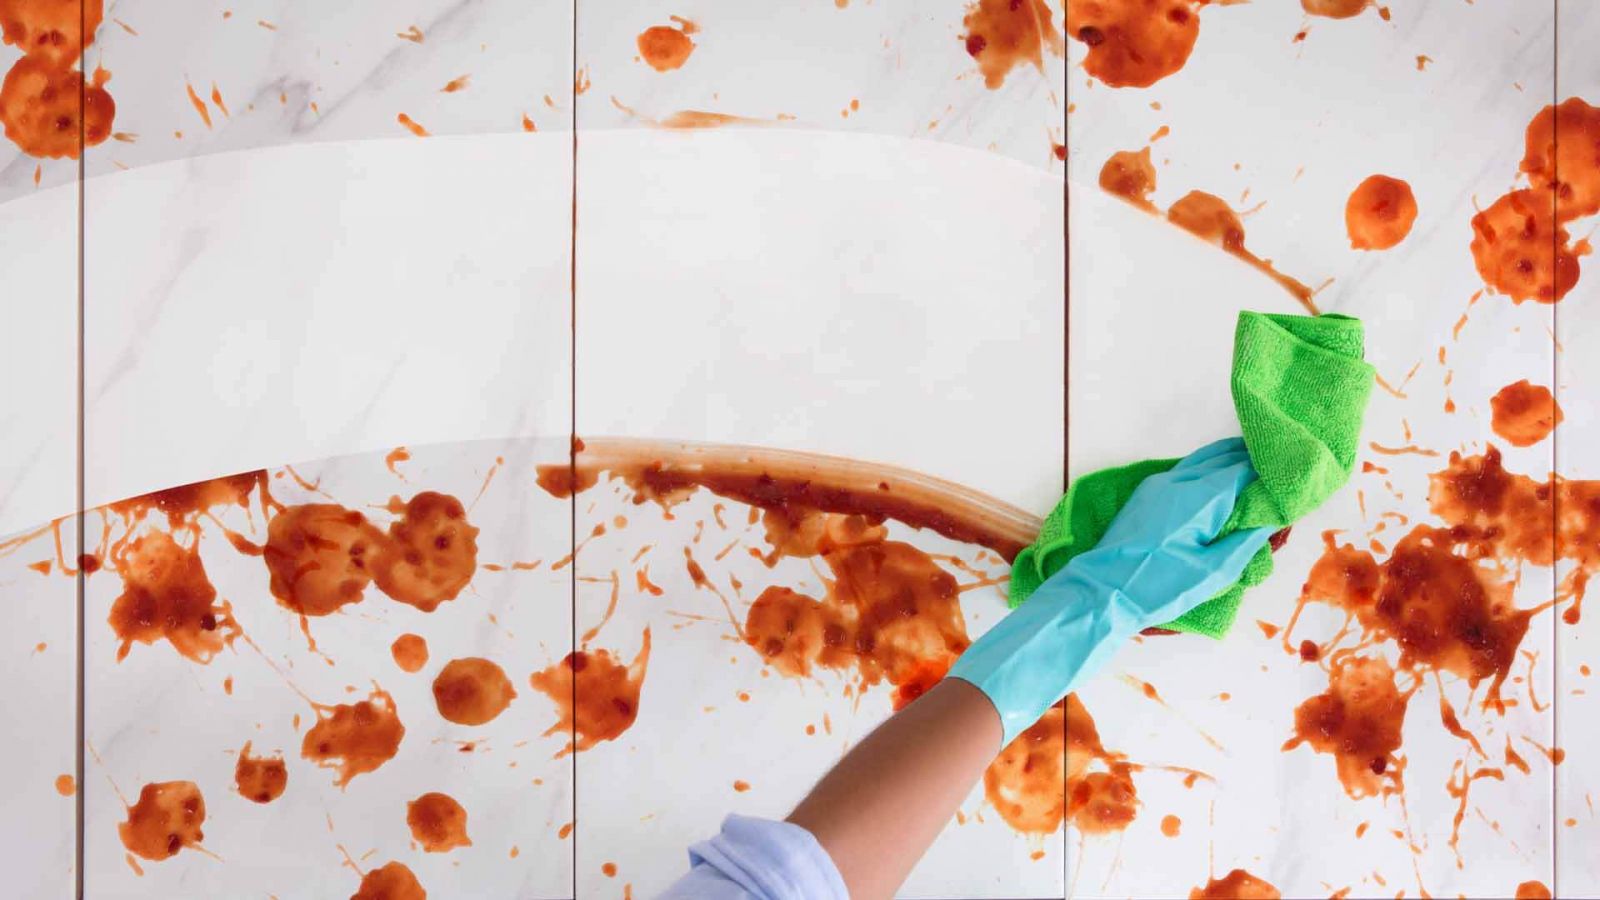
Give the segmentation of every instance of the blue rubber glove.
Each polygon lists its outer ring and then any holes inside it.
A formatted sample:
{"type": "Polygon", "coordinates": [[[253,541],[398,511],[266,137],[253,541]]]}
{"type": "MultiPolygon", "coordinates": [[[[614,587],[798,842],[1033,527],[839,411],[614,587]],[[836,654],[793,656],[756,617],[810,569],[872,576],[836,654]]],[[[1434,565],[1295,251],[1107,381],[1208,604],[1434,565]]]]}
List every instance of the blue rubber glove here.
{"type": "Polygon", "coordinates": [[[1099,670],[1126,640],[1145,628],[1174,619],[1229,586],[1269,537],[1270,528],[1240,530],[1216,541],[1241,490],[1257,478],[1242,439],[1233,437],[1200,448],[1169,470],[1142,481],[1095,548],[1076,557],[966,650],[947,673],[977,686],[994,704],[1002,720],[1004,747],[1084,679],[1099,670]]]}

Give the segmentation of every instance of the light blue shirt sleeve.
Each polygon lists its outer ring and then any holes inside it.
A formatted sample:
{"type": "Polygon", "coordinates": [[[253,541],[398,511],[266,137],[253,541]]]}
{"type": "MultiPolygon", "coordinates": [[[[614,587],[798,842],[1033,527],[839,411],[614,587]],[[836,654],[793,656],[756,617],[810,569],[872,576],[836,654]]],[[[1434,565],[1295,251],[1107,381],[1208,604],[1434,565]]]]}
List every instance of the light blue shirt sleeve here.
{"type": "Polygon", "coordinates": [[[690,872],[663,893],[659,900],[848,900],[848,893],[835,864],[810,832],[794,824],[729,814],[718,835],[689,848],[690,872]]]}

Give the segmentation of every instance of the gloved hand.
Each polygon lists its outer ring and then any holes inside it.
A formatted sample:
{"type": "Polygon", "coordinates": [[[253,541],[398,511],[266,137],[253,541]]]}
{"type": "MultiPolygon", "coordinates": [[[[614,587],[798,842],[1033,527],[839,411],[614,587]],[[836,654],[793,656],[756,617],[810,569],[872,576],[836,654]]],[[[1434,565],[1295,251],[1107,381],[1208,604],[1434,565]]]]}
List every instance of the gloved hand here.
{"type": "Polygon", "coordinates": [[[1168,471],[1150,476],[1141,483],[1094,548],[1074,558],[1022,604],[982,636],[962,654],[947,674],[977,686],[994,704],[1002,719],[1003,747],[1108,660],[1121,644],[1144,628],[1171,620],[1220,592],[1239,577],[1246,563],[1268,540],[1270,528],[1244,529],[1216,541],[1242,489],[1257,478],[1242,439],[1233,437],[1199,448],[1168,471]]]}

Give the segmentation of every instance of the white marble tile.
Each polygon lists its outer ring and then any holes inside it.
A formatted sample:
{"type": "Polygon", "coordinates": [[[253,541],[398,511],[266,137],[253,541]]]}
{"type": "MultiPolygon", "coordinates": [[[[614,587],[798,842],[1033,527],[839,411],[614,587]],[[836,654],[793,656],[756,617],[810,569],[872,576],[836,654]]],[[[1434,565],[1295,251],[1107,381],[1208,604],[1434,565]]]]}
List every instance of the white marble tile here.
{"type": "MultiPolygon", "coordinates": [[[[633,129],[582,135],[579,174],[577,405],[579,434],[758,445],[911,468],[1042,514],[1060,493],[1062,332],[1061,185],[1057,178],[997,156],[920,141],[851,135],[745,130],[680,133],[633,129]]],[[[795,560],[770,570],[749,555],[769,548],[742,504],[723,501],[722,525],[713,498],[699,495],[668,519],[608,482],[579,498],[578,536],[603,523],[612,529],[578,552],[578,626],[600,623],[610,599],[612,572],[621,580],[618,608],[593,643],[632,660],[648,625],[654,640],[635,725],[616,740],[577,755],[579,895],[606,895],[620,882],[647,896],[683,873],[686,843],[710,835],[729,811],[782,816],[841,753],[889,712],[889,683],[846,697],[853,676],[786,679],[733,634],[756,596],[773,584],[819,592],[818,573],[795,560]],[[687,574],[686,549],[731,606],[687,574]],[[643,589],[634,572],[645,565],[662,596],[643,589]]],[[[1059,896],[1063,869],[1061,834],[1028,837],[1011,830],[985,803],[979,787],[904,888],[907,896],[1059,896]]],[[[962,595],[968,633],[978,634],[1005,609],[992,587],[962,595]]],[[[891,536],[929,552],[972,556],[976,549],[893,525],[891,536]]]]}
{"type": "MultiPolygon", "coordinates": [[[[1140,780],[1141,814],[1120,839],[1086,837],[1072,896],[1177,896],[1237,866],[1267,879],[1289,896],[1317,895],[1350,886],[1352,895],[1417,891],[1418,879],[1432,894],[1504,895],[1526,880],[1550,881],[1550,765],[1523,738],[1550,744],[1552,713],[1532,708],[1526,659],[1519,659],[1506,691],[1519,701],[1503,717],[1469,705],[1467,685],[1447,675],[1443,690],[1491,756],[1479,761],[1439,724],[1438,689],[1430,677],[1411,701],[1402,747],[1411,839],[1394,838],[1409,826],[1397,799],[1352,801],[1343,793],[1326,755],[1278,749],[1292,733],[1295,705],[1327,688],[1327,675],[1262,636],[1254,620],[1284,625],[1329,528],[1362,545],[1376,538],[1380,561],[1406,529],[1440,521],[1428,511],[1428,474],[1443,469],[1450,450],[1477,453],[1498,440],[1489,428],[1489,399],[1502,385],[1551,371],[1550,309],[1490,294],[1468,304],[1482,285],[1469,250],[1473,213],[1512,186],[1522,154],[1523,127],[1550,97],[1554,24],[1544,8],[1519,6],[1397,8],[1387,23],[1372,9],[1352,20],[1307,19],[1294,5],[1205,7],[1195,51],[1182,70],[1142,91],[1091,84],[1081,67],[1085,44],[1069,43],[1072,335],[1069,458],[1074,473],[1142,456],[1175,455],[1234,429],[1225,379],[1234,309],[1299,312],[1297,302],[1260,273],[1096,188],[1100,167],[1113,152],[1150,146],[1158,177],[1153,202],[1164,208],[1192,189],[1215,193],[1245,215],[1246,247],[1312,287],[1333,279],[1314,299],[1324,310],[1359,315],[1367,324],[1368,358],[1391,385],[1403,385],[1403,398],[1375,391],[1363,441],[1393,447],[1414,443],[1443,455],[1387,457],[1367,447],[1361,456],[1391,471],[1360,475],[1325,508],[1296,528],[1271,580],[1246,597],[1239,627],[1219,646],[1196,638],[1150,638],[1119,658],[1117,669],[1156,685],[1171,710],[1151,705],[1114,677],[1099,679],[1082,693],[1106,743],[1136,759],[1200,768],[1218,779],[1185,791],[1174,777],[1151,772],[1140,780]],[[1411,236],[1389,252],[1353,252],[1344,232],[1344,202],[1356,184],[1376,171],[1409,181],[1421,209],[1411,236]],[[1474,783],[1460,834],[1461,867],[1450,843],[1457,800],[1445,789],[1454,763],[1497,767],[1509,738],[1533,769],[1474,783]],[[1178,839],[1164,838],[1156,826],[1169,813],[1185,823],[1178,839]],[[1196,739],[1197,729],[1214,736],[1222,750],[1196,739]],[[1156,854],[1171,864],[1138,865],[1156,854]]],[[[1552,694],[1553,615],[1535,616],[1521,649],[1539,653],[1531,684],[1542,705],[1552,694]]],[[[1551,570],[1525,566],[1515,602],[1526,609],[1549,598],[1551,570]]],[[[1537,477],[1550,469],[1549,442],[1527,450],[1506,449],[1507,468],[1537,477]]],[[[1341,618],[1313,605],[1296,628],[1295,639],[1332,637],[1341,618]]]]}
{"type": "MultiPolygon", "coordinates": [[[[1593,807],[1600,790],[1600,759],[1593,750],[1600,742],[1600,687],[1595,686],[1595,670],[1600,667],[1600,633],[1592,600],[1585,603],[1577,624],[1563,624],[1558,631],[1555,653],[1557,712],[1554,743],[1566,751],[1566,763],[1555,770],[1556,800],[1552,818],[1556,853],[1555,885],[1559,896],[1591,896],[1600,893],[1600,816],[1593,807]]],[[[1600,280],[1591,257],[1583,259],[1578,286],[1553,309],[1558,350],[1555,389],[1564,419],[1554,432],[1557,471],[1564,478],[1593,484],[1600,476],[1595,449],[1600,446],[1600,416],[1593,398],[1600,384],[1592,359],[1600,347],[1600,280]]],[[[1559,19],[1556,100],[1578,97],[1593,105],[1600,105],[1600,78],[1583,49],[1600,37],[1600,11],[1591,4],[1561,0],[1557,4],[1559,19]]],[[[1593,232],[1596,219],[1588,218],[1571,226],[1575,237],[1593,232]]],[[[1578,563],[1569,561],[1558,568],[1562,578],[1570,577],[1578,563]]],[[[1571,139],[1571,132],[1564,127],[1557,136],[1562,142],[1571,139]]]]}
{"type": "MultiPolygon", "coordinates": [[[[116,103],[115,132],[123,136],[88,148],[86,165],[90,175],[216,152],[310,142],[410,136],[397,118],[402,112],[434,135],[523,132],[525,116],[538,130],[567,130],[570,124],[572,4],[563,2],[416,0],[347,3],[334,6],[300,0],[252,0],[187,4],[180,10],[149,0],[119,0],[106,4],[105,19],[86,55],[85,67],[103,66],[112,75],[105,87],[116,103]],[[442,88],[464,77],[461,88],[447,92],[442,88]]],[[[0,198],[32,190],[36,161],[8,142],[0,144],[0,198]]],[[[41,177],[46,185],[75,179],[75,161],[45,160],[41,177]]],[[[0,48],[0,65],[10,65],[11,47],[0,48]]]]}
{"type": "MultiPolygon", "coordinates": [[[[633,0],[578,11],[578,65],[589,88],[577,101],[580,128],[639,127],[687,111],[719,113],[787,129],[836,130],[931,140],[994,151],[1036,167],[1061,171],[1054,148],[1063,142],[1063,59],[1056,44],[1037,35],[1019,43],[1037,54],[1039,64],[1022,59],[991,89],[966,48],[967,10],[960,4],[908,6],[882,3],[814,3],[758,7],[726,0],[698,0],[678,4],[633,0]],[[679,31],[674,54],[648,55],[641,52],[640,39],[652,27],[679,31]]],[[[1051,34],[1060,34],[1061,10],[1030,2],[1011,13],[1017,17],[1044,16],[1051,34]]]]}
{"type": "Polygon", "coordinates": [[[50,529],[39,527],[59,516],[67,568],[77,553],[73,506],[76,480],[77,186],[73,184],[0,203],[0,270],[6,274],[0,293],[0,383],[6,385],[0,407],[0,611],[0,676],[7,687],[0,691],[0,713],[10,725],[0,746],[9,798],[0,817],[0,836],[10,892],[29,897],[70,897],[74,882],[75,800],[57,792],[57,777],[75,774],[74,732],[76,713],[76,585],[72,576],[63,575],[50,529]]]}

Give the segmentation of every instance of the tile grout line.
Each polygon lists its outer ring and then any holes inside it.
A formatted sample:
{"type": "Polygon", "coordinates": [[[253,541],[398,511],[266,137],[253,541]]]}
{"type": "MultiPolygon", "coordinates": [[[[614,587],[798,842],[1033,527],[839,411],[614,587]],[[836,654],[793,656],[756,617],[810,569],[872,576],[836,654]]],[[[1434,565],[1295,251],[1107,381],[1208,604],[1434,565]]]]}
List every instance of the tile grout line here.
{"type": "MultiPolygon", "coordinates": [[[[76,364],[76,458],[74,496],[75,540],[79,560],[75,580],[75,682],[74,761],[74,894],[80,900],[85,896],[84,854],[85,834],[85,726],[86,704],[85,663],[85,573],[81,562],[84,550],[85,426],[85,284],[85,127],[83,114],[86,103],[86,81],[80,76],[78,87],[77,231],[76,364]]],[[[80,36],[87,33],[86,1],[79,0],[80,36]]]]}
{"type": "MultiPolygon", "coordinates": [[[[1550,577],[1552,600],[1556,597],[1561,549],[1559,541],[1560,492],[1558,488],[1560,475],[1559,428],[1552,425],[1550,454],[1552,478],[1551,485],[1551,531],[1553,555],[1550,577]]],[[[1560,182],[1559,146],[1560,136],[1559,117],[1555,114],[1559,104],[1560,54],[1560,0],[1552,0],[1552,177],[1558,186],[1560,182]]],[[[1550,772],[1551,878],[1551,896],[1560,897],[1559,847],[1561,843],[1559,774],[1557,766],[1552,764],[1550,772]]],[[[1560,618],[1552,612],[1552,685],[1550,746],[1555,747],[1559,737],[1561,652],[1560,618]]],[[[1551,389],[1553,409],[1559,409],[1560,377],[1559,303],[1551,303],[1551,389]]],[[[1555,232],[1552,228],[1551,241],[1551,258],[1553,264],[1559,251],[1555,232]]],[[[1552,218],[1557,200],[1556,189],[1551,190],[1552,218]]]]}
{"type": "MultiPolygon", "coordinates": [[[[576,268],[577,233],[578,97],[576,89],[578,74],[577,46],[578,0],[572,0],[571,69],[569,74],[570,122],[571,133],[569,249],[569,365],[569,485],[577,485],[576,463],[578,435],[576,428],[577,337],[576,268]]],[[[572,824],[571,871],[571,897],[578,897],[578,847],[581,830],[578,824],[578,782],[576,742],[576,716],[569,727],[570,755],[570,820],[572,824]]],[[[569,576],[569,654],[578,651],[576,622],[577,612],[577,491],[569,493],[569,551],[572,561],[569,576]]],[[[577,709],[577,672],[574,668],[571,692],[571,709],[577,709]]]]}
{"type": "MultiPolygon", "coordinates": [[[[1071,94],[1070,61],[1063,53],[1063,105],[1061,111],[1063,145],[1067,148],[1063,153],[1062,186],[1063,215],[1062,232],[1063,251],[1062,286],[1063,336],[1062,397],[1062,431],[1061,486],[1063,493],[1070,479],[1069,467],[1071,419],[1070,412],[1070,321],[1071,317],[1070,288],[1071,249],[1070,234],[1070,180],[1067,176],[1071,142],[1068,112],[1071,94]]],[[[1062,873],[1061,896],[1065,900],[1069,887],[1069,827],[1063,806],[1062,841],[1062,873]]],[[[1063,751],[1062,795],[1065,800],[1067,793],[1067,774],[1070,770],[1070,744],[1064,741],[1063,751]]],[[[1064,718],[1062,727],[1065,733],[1071,726],[1064,718]]],[[[1065,15],[1062,29],[1066,30],[1065,15]]]]}

